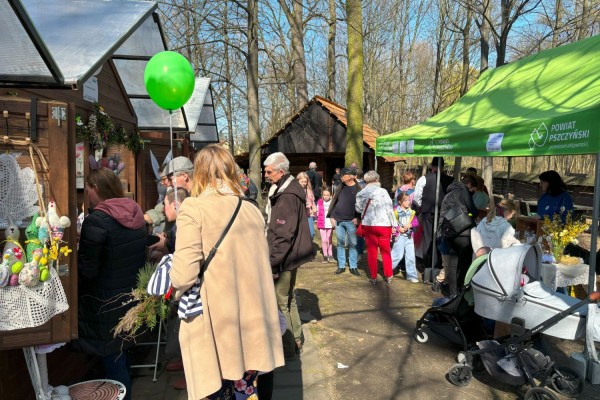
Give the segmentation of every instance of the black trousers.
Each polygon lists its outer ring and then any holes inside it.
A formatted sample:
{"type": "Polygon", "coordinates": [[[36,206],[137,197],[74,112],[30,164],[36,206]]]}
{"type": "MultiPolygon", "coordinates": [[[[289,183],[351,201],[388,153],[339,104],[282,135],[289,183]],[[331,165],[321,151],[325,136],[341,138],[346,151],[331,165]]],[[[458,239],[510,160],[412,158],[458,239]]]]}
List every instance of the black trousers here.
{"type": "Polygon", "coordinates": [[[449,244],[450,246],[458,256],[458,260],[455,271],[453,267],[445,271],[445,280],[449,287],[449,291],[451,296],[457,293],[462,288],[467,271],[472,261],[473,252],[471,242],[470,231],[469,229],[468,233],[449,240],[449,244]]]}
{"type": "MultiPolygon", "coordinates": [[[[434,213],[423,213],[421,222],[423,230],[423,242],[422,240],[423,258],[425,271],[431,271],[432,266],[433,254],[433,244],[435,239],[433,230],[434,224],[434,213]]],[[[441,269],[441,256],[440,252],[436,250],[436,261],[434,269],[441,269]]],[[[426,276],[425,279],[432,281],[432,278],[426,276]]]]}

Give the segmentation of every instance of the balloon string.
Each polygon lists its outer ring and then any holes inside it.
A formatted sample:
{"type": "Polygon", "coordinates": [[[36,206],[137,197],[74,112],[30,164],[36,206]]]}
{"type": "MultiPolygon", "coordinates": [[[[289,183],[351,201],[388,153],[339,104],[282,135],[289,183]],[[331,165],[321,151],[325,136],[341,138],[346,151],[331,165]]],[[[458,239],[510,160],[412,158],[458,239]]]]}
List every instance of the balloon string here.
{"type": "MultiPolygon", "coordinates": [[[[179,208],[177,190],[177,180],[175,174],[175,172],[173,172],[173,178],[174,194],[175,210],[177,214],[179,208]]],[[[169,110],[169,118],[170,140],[170,146],[171,154],[174,154],[173,149],[173,140],[172,119],[172,110],[169,110]]],[[[174,162],[173,165],[174,167],[174,162]]]]}

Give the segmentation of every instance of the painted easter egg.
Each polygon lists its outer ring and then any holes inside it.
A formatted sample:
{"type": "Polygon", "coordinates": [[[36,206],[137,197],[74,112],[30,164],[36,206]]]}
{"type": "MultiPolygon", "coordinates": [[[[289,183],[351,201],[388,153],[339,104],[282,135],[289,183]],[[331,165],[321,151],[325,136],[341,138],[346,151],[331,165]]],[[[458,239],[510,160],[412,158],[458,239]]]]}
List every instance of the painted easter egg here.
{"type": "Polygon", "coordinates": [[[18,261],[14,263],[11,268],[13,274],[19,274],[23,267],[23,262],[19,261],[18,261]]]}
{"type": "Polygon", "coordinates": [[[48,280],[50,276],[50,274],[48,268],[41,268],[40,271],[40,275],[39,280],[42,282],[44,282],[48,280]]]}

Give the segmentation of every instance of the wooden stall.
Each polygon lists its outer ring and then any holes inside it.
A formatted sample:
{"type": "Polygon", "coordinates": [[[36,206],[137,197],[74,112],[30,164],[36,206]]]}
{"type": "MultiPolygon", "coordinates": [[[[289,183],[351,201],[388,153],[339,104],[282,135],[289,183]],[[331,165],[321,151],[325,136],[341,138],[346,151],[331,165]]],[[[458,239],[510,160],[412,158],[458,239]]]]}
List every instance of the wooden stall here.
{"type": "MultiPolygon", "coordinates": [[[[51,199],[56,202],[58,214],[68,216],[71,222],[64,239],[73,250],[64,263],[67,267],[60,279],[68,300],[69,309],[42,325],[34,328],[0,331],[0,398],[31,398],[34,390],[24,377],[28,376],[21,348],[52,343],[68,342],[77,337],[77,242],[76,219],[86,201],[84,191],[84,178],[90,167],[89,156],[95,153],[87,140],[77,137],[77,119],[84,125],[89,124],[90,116],[98,112],[97,104],[102,106],[102,111],[110,120],[115,127],[121,126],[129,136],[137,133],[137,118],[113,64],[109,59],[98,75],[98,104],[84,100],[82,91],[33,88],[0,88],[0,107],[4,118],[0,119],[0,152],[21,153],[17,160],[21,169],[35,166],[43,193],[43,202],[46,206],[51,199]],[[33,157],[29,156],[31,146],[33,157]]],[[[129,150],[126,144],[108,144],[98,155],[100,166],[107,165],[109,158],[118,156],[123,165],[119,175],[127,195],[137,201],[144,198],[144,163],[140,156],[129,150]]],[[[89,362],[89,356],[69,352],[63,347],[48,355],[49,375],[50,382],[66,384],[78,382],[93,364],[89,362]],[[69,368],[57,368],[56,364],[69,362],[69,368]]],[[[30,221],[26,221],[20,225],[20,237],[23,244],[25,228],[30,221]]],[[[4,229],[0,229],[0,241],[4,240],[4,229]]]]}

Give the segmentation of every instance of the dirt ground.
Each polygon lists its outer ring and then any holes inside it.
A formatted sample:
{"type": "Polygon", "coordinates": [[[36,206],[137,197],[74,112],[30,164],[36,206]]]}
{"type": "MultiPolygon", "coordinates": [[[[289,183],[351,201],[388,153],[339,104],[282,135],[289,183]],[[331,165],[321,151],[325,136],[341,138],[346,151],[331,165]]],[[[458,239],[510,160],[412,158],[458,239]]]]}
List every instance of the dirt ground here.
{"type": "MultiPolygon", "coordinates": [[[[421,283],[409,283],[400,273],[389,285],[382,280],[381,269],[377,286],[368,282],[366,272],[366,253],[358,264],[362,275],[357,277],[347,272],[340,275],[334,275],[337,265],[332,263],[324,264],[319,250],[316,260],[300,268],[297,285],[297,295],[301,312],[310,313],[315,320],[306,322],[319,348],[319,355],[327,371],[329,396],[332,400],[369,399],[522,399],[527,387],[517,388],[505,385],[491,377],[485,371],[475,372],[469,386],[457,387],[448,382],[446,375],[451,366],[456,363],[456,357],[459,350],[440,337],[430,333],[428,343],[419,343],[413,339],[415,324],[438,294],[433,292],[429,286],[421,283]]],[[[572,351],[582,351],[583,343],[548,338],[547,343],[550,357],[562,366],[572,351]]],[[[600,385],[591,385],[587,381],[580,399],[600,399],[600,385]]]]}

